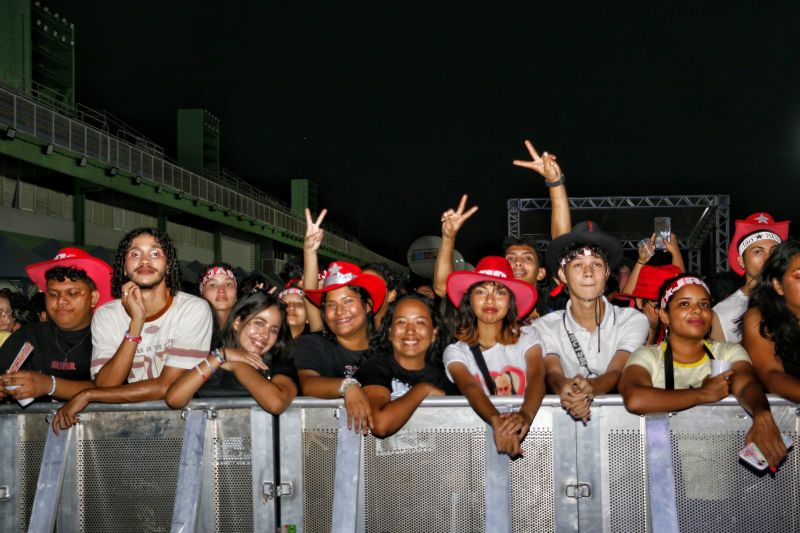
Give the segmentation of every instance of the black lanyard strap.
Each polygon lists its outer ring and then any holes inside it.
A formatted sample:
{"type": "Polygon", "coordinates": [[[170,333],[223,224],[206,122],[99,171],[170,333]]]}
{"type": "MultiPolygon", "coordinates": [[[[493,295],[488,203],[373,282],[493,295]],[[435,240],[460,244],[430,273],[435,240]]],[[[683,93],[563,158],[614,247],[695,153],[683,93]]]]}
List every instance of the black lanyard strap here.
{"type": "MultiPolygon", "coordinates": [[[[674,376],[673,355],[671,345],[667,340],[664,357],[665,388],[665,390],[674,390],[674,376]]],[[[709,358],[713,360],[714,356],[706,343],[704,341],[703,348],[705,353],[709,358]]]]}
{"type": "Polygon", "coordinates": [[[478,345],[470,346],[470,349],[479,368],[483,376],[485,383],[490,395],[496,395],[496,388],[495,383],[490,374],[484,357],[478,345]]]}
{"type": "MultiPolygon", "coordinates": [[[[596,377],[599,375],[588,367],[587,359],[574,333],[567,328],[566,321],[566,315],[567,311],[565,311],[563,317],[563,325],[571,344],[577,359],[580,366],[585,369],[589,378],[596,377]]],[[[598,331],[600,327],[598,324],[598,331]]]]}

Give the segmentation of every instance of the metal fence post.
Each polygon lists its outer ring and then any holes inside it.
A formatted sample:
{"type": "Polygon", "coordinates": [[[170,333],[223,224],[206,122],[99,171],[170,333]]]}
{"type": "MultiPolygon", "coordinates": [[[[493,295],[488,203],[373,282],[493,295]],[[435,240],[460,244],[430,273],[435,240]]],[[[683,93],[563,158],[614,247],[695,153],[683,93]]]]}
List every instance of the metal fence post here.
{"type": "Polygon", "coordinates": [[[497,452],[494,440],[494,433],[491,426],[487,425],[486,435],[485,486],[486,509],[485,514],[485,532],[511,532],[510,478],[509,473],[509,455],[497,452]]]}
{"type": "Polygon", "coordinates": [[[343,409],[340,418],[337,438],[336,465],[334,485],[333,512],[331,529],[332,533],[358,532],[358,514],[359,488],[361,476],[362,435],[356,433],[347,427],[347,415],[343,409]]]}
{"type": "Polygon", "coordinates": [[[679,533],[676,500],[669,418],[665,413],[660,415],[649,415],[645,418],[647,447],[647,471],[651,528],[653,533],[679,533]]]}
{"type": "Polygon", "coordinates": [[[70,440],[73,430],[70,428],[57,434],[53,431],[48,431],[32,510],[27,533],[52,533],[55,524],[69,445],[70,440]]]}
{"type": "Polygon", "coordinates": [[[194,532],[196,527],[198,506],[203,475],[202,462],[205,446],[206,412],[200,410],[188,411],[183,439],[171,530],[174,533],[194,532]]]}

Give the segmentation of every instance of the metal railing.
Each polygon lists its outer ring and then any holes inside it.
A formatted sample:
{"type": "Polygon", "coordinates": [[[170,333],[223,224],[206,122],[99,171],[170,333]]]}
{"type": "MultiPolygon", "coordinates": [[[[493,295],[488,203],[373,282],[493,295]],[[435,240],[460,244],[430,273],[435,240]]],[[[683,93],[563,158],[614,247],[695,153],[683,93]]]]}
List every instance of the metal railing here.
{"type": "MultiPolygon", "coordinates": [[[[75,153],[79,157],[84,155],[100,163],[141,177],[172,192],[181,193],[187,198],[201,201],[237,216],[247,217],[256,224],[268,225],[301,244],[305,231],[305,220],[264,193],[250,186],[238,188],[229,180],[222,184],[189,171],[167,160],[157,145],[137,146],[68,116],[5,88],[0,88],[0,125],[37,138],[42,141],[75,153]]],[[[408,272],[407,268],[341,236],[327,232],[321,247],[363,262],[384,262],[397,272],[408,272]]]]}
{"type": "MultiPolygon", "coordinates": [[[[276,531],[315,532],[319,531],[556,532],[577,531],[610,532],[800,531],[800,463],[794,449],[776,474],[757,474],[737,461],[751,421],[733,398],[671,415],[636,416],[626,412],[618,396],[597,397],[589,424],[576,423],[563,412],[556,397],[547,396],[523,444],[524,458],[511,461],[495,452],[490,431],[461,397],[427,399],[401,431],[385,440],[358,436],[347,430],[341,402],[299,398],[278,418],[266,413],[249,398],[194,401],[185,412],[170,410],[161,402],[112,406],[90,406],[77,426],[57,437],[49,429],[48,418],[58,405],[38,403],[24,410],[9,405],[0,408],[0,531],[47,531],[56,522],[56,531],[276,531]]],[[[797,405],[771,397],[772,412],[781,430],[797,441],[800,422],[797,405]]],[[[521,398],[494,398],[500,411],[518,408],[521,398]]]]}

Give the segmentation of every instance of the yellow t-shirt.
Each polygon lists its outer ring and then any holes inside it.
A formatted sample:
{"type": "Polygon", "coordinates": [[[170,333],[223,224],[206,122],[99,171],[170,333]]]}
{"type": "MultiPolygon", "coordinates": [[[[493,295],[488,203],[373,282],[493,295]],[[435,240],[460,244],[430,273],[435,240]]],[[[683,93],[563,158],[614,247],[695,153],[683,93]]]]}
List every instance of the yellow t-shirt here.
{"type": "MultiPolygon", "coordinates": [[[[3,331],[0,331],[0,347],[4,343],[11,334],[11,333],[3,331]]],[[[2,369],[3,372],[6,369],[2,369]]]]}
{"type": "MultiPolygon", "coordinates": [[[[626,366],[638,365],[644,368],[650,374],[653,387],[665,389],[664,356],[666,346],[666,342],[659,345],[647,346],[639,348],[629,356],[626,366]]],[[[701,386],[704,378],[711,373],[711,360],[705,352],[698,361],[688,364],[679,363],[673,360],[674,388],[678,389],[697,388],[701,386]]],[[[750,362],[750,358],[742,346],[736,343],[720,342],[707,343],[706,343],[715,359],[732,362],[743,361],[750,362]]]]}

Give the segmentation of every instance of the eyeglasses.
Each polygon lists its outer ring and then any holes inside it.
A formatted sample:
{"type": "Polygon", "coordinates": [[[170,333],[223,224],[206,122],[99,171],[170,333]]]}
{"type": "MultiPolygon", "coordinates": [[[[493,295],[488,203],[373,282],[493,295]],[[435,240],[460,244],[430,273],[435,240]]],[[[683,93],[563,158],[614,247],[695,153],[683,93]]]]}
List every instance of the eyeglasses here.
{"type": "Polygon", "coordinates": [[[14,319],[14,311],[12,310],[0,310],[0,318],[5,319],[14,319]]]}

